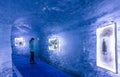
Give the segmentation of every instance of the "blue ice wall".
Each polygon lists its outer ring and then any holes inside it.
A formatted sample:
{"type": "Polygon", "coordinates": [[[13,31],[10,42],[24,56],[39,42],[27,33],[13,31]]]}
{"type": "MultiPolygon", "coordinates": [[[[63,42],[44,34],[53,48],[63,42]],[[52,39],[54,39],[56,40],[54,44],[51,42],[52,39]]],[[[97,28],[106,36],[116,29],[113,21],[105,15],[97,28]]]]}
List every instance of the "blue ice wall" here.
{"type": "Polygon", "coordinates": [[[12,20],[9,20],[10,16],[9,15],[9,3],[4,3],[6,2],[4,1],[0,1],[0,77],[12,77],[12,65],[11,52],[12,54],[11,45],[11,39],[10,41],[11,37],[11,24],[10,21],[12,20]],[[4,4],[5,4],[6,4],[5,6],[4,4]],[[8,5],[7,7],[6,5],[8,5]]]}
{"type": "Polygon", "coordinates": [[[0,45],[1,43],[0,47],[1,51],[0,49],[0,77],[12,77],[12,63],[11,54],[12,52],[11,47],[11,43],[10,39],[11,35],[11,25],[7,24],[3,23],[5,24],[1,23],[0,24],[0,35],[1,33],[0,40],[0,45]]]}
{"type": "MultiPolygon", "coordinates": [[[[96,66],[96,28],[101,27],[111,23],[111,21],[113,21],[117,23],[117,33],[118,42],[117,40],[118,54],[119,57],[120,53],[120,33],[119,35],[120,29],[120,22],[119,24],[120,18],[120,5],[119,0],[91,0],[93,1],[87,0],[63,0],[59,1],[55,0],[48,0],[44,1],[40,0],[40,1],[35,0],[35,1],[31,0],[31,1],[27,0],[23,1],[22,0],[20,1],[11,1],[12,12],[14,13],[16,17],[14,19],[12,30],[12,44],[13,54],[25,55],[29,55],[29,52],[28,43],[31,37],[35,37],[36,41],[35,43],[36,47],[36,55],[45,60],[49,62],[53,65],[57,67],[70,73],[75,76],[82,76],[80,75],[87,77],[119,77],[120,75],[120,67],[118,69],[119,69],[119,74],[116,74],[110,71],[100,68],[96,66]],[[48,39],[53,36],[57,36],[60,40],[60,51],[58,52],[49,51],[48,48],[48,39]],[[21,37],[25,38],[26,46],[22,47],[16,47],[14,44],[14,39],[17,37],[21,37]]],[[[120,57],[117,58],[120,59],[120,57]]],[[[119,61],[119,67],[120,63],[119,61]]]]}

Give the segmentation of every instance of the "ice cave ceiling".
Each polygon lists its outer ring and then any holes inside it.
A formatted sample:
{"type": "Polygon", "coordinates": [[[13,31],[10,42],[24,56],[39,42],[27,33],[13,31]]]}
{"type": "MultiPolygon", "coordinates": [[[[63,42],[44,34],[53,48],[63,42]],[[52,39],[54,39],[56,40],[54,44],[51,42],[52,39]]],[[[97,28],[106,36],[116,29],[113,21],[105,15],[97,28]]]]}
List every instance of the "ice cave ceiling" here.
{"type": "Polygon", "coordinates": [[[10,25],[17,26],[17,29],[21,30],[21,31],[26,32],[22,30],[20,28],[27,30],[32,29],[30,28],[40,31],[38,30],[43,30],[43,31],[48,33],[53,32],[54,34],[54,32],[58,33],[63,31],[67,31],[75,29],[89,25],[96,22],[101,21],[100,23],[105,23],[104,17],[110,20],[111,19],[116,17],[112,17],[115,13],[117,17],[118,16],[119,10],[119,5],[118,0],[98,0],[60,0],[39,0],[5,0],[0,2],[0,23],[8,24],[10,25]],[[117,14],[116,14],[116,11],[118,11],[117,14]],[[115,5],[116,4],[118,5],[115,5]]]}

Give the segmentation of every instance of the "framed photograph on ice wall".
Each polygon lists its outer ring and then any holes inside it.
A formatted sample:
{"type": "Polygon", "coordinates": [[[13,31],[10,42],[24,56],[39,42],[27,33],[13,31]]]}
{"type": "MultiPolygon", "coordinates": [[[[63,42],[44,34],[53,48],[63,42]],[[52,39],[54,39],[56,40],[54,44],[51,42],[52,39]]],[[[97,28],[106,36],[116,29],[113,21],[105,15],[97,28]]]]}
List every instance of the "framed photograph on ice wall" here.
{"type": "Polygon", "coordinates": [[[59,43],[59,39],[56,37],[51,37],[53,38],[49,38],[48,42],[48,46],[49,50],[55,51],[59,51],[60,50],[59,43]]]}
{"type": "Polygon", "coordinates": [[[19,38],[15,38],[14,40],[15,42],[15,46],[20,47],[21,47],[25,46],[25,42],[24,38],[20,37],[19,38]]]}
{"type": "Polygon", "coordinates": [[[96,45],[97,49],[96,56],[97,57],[96,62],[97,62],[97,66],[104,68],[111,71],[115,73],[117,73],[117,59],[116,55],[117,57],[116,53],[117,55],[116,51],[117,53],[116,48],[116,27],[115,23],[113,23],[109,25],[104,27],[99,28],[98,27],[96,31],[97,41],[97,45],[96,43],[97,47],[96,45]]]}

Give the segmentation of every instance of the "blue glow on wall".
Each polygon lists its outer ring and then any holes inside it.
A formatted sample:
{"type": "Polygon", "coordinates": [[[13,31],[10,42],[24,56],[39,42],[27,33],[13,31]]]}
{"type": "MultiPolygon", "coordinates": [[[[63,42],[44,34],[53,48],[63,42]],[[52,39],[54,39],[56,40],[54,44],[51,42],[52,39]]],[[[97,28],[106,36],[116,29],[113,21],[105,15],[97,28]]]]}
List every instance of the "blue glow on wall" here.
{"type": "MultiPolygon", "coordinates": [[[[60,0],[62,1],[56,0],[45,0],[47,1],[41,0],[2,0],[4,1],[0,1],[0,10],[1,8],[0,14],[1,18],[0,19],[0,31],[2,35],[0,37],[1,40],[5,40],[3,38],[9,39],[11,38],[12,55],[13,54],[15,54],[28,56],[29,54],[29,49],[28,44],[31,37],[35,37],[36,55],[48,62],[54,66],[67,72],[77,77],[81,76],[90,77],[119,77],[120,75],[120,25],[120,4],[119,0],[91,0],[93,1],[87,0],[60,0]],[[117,26],[117,35],[118,59],[118,66],[119,64],[118,71],[119,69],[118,74],[116,74],[110,71],[100,68],[96,66],[96,30],[98,27],[102,27],[105,25],[109,24],[111,21],[115,21],[117,26]],[[49,45],[48,41],[49,37],[54,36],[52,35],[58,36],[58,37],[60,41],[60,51],[58,52],[53,52],[49,51],[48,47],[49,45]],[[24,37],[25,39],[26,45],[23,47],[16,47],[14,41],[15,38],[19,38],[20,37],[24,37]],[[12,26],[11,36],[8,37],[6,32],[2,31],[7,30],[11,29],[7,27],[12,26]]],[[[6,48],[3,49],[7,49],[6,46],[7,42],[8,44],[8,40],[2,41],[2,45],[6,48]]],[[[2,52],[3,48],[1,51],[2,52]]]]}

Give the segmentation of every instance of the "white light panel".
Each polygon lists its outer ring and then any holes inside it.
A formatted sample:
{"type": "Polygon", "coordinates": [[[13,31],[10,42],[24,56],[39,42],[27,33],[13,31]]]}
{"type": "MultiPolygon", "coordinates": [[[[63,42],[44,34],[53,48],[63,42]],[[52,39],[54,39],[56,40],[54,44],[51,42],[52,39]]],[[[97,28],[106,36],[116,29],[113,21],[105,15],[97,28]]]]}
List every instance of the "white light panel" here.
{"type": "Polygon", "coordinates": [[[59,39],[57,37],[56,37],[49,38],[49,39],[48,43],[49,41],[48,46],[49,50],[58,51],[59,51],[60,48],[59,45],[60,47],[59,43],[59,39]]]}
{"type": "Polygon", "coordinates": [[[116,57],[115,42],[115,24],[113,24],[103,27],[97,29],[96,31],[97,41],[97,45],[96,43],[97,47],[96,45],[97,49],[97,57],[96,61],[97,59],[96,63],[97,61],[97,66],[101,67],[116,73],[116,57]]]}
{"type": "Polygon", "coordinates": [[[15,38],[15,46],[24,47],[25,46],[25,42],[24,38],[20,37],[21,38],[15,38]]]}

